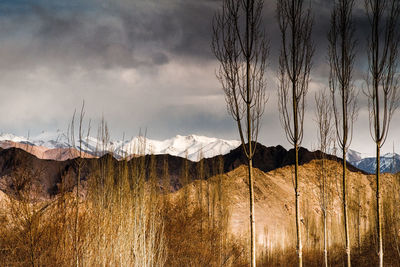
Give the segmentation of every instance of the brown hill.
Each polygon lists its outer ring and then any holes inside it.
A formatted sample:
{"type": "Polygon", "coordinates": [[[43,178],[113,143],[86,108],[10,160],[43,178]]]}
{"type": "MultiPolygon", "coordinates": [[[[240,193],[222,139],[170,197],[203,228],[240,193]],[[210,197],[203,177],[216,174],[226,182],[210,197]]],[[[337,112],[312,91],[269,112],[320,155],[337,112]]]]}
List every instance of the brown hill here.
{"type": "Polygon", "coordinates": [[[93,158],[96,157],[88,153],[82,152],[82,155],[76,148],[49,148],[42,146],[38,146],[24,143],[20,143],[9,141],[0,141],[0,148],[6,149],[11,148],[18,148],[23,150],[35,156],[40,159],[47,159],[60,161],[64,161],[69,159],[78,158],[81,154],[83,158],[93,158]]]}
{"type": "MultiPolygon", "coordinates": [[[[293,166],[286,166],[268,172],[264,172],[258,169],[254,169],[255,181],[254,187],[255,195],[255,212],[257,244],[262,247],[267,247],[271,249],[282,249],[295,244],[294,200],[293,175],[293,166]]],[[[223,178],[213,177],[206,181],[198,181],[188,186],[192,199],[198,198],[199,191],[203,192],[204,198],[213,195],[205,192],[214,192],[219,184],[223,188],[229,199],[230,225],[232,233],[238,236],[248,236],[249,226],[248,221],[249,213],[247,169],[243,165],[225,174],[223,178]]],[[[314,160],[299,167],[301,198],[301,207],[303,235],[303,244],[320,248],[322,240],[321,207],[319,171],[321,160],[314,160]]],[[[364,174],[360,172],[348,172],[350,225],[353,240],[357,240],[360,233],[360,238],[366,235],[374,219],[370,215],[373,210],[375,201],[374,188],[374,176],[364,174]]],[[[328,178],[329,193],[328,214],[330,244],[342,244],[343,240],[341,224],[342,217],[341,186],[341,165],[335,161],[329,161],[328,166],[330,174],[328,178]]],[[[383,188],[382,196],[389,197],[393,193],[390,189],[390,185],[395,176],[390,174],[382,174],[383,188]]],[[[184,194],[186,188],[176,191],[175,195],[184,194]]]]}

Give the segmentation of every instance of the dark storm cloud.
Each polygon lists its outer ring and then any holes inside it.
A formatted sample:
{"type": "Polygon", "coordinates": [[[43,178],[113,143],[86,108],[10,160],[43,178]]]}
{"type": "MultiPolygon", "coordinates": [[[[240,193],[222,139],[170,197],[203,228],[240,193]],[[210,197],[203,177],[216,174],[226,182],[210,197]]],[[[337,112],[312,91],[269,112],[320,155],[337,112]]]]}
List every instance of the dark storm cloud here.
{"type": "MultiPolygon", "coordinates": [[[[219,9],[221,1],[211,0],[188,0],[184,1],[174,0],[157,1],[153,0],[125,1],[100,1],[88,0],[83,9],[76,9],[77,2],[73,1],[71,5],[57,6],[49,6],[47,1],[26,1],[20,14],[16,13],[8,18],[16,29],[8,29],[14,32],[23,32],[25,27],[27,32],[32,35],[25,41],[30,42],[32,51],[30,56],[34,58],[39,54],[43,60],[55,60],[74,64],[94,64],[104,67],[136,67],[157,65],[169,63],[170,57],[183,57],[201,61],[214,59],[210,46],[212,23],[212,19],[215,13],[219,9]]],[[[315,20],[313,34],[316,51],[314,59],[314,65],[326,64],[327,38],[332,1],[318,1],[314,0],[312,6],[315,20]]],[[[264,13],[264,23],[270,42],[271,47],[270,66],[275,69],[279,52],[280,43],[278,26],[276,20],[275,1],[266,1],[264,13]]],[[[366,20],[363,10],[355,9],[355,24],[359,46],[364,47],[366,32],[366,20]]]]}
{"type": "MultiPolygon", "coordinates": [[[[74,5],[62,7],[50,7],[40,2],[34,3],[25,3],[23,7],[8,15],[3,14],[1,19],[4,26],[0,28],[2,38],[5,43],[1,48],[1,55],[14,54],[7,63],[15,64],[21,61],[17,55],[24,57],[23,64],[17,64],[17,68],[48,64],[70,66],[78,65],[86,67],[95,67],[106,68],[121,67],[125,68],[147,66],[160,65],[168,63],[168,40],[153,38],[159,33],[166,33],[171,29],[159,27],[162,23],[152,23],[162,18],[154,17],[150,14],[141,14],[137,16],[133,13],[128,15],[117,7],[112,8],[102,7],[77,9],[74,5]],[[150,29],[154,28],[155,32],[151,33],[150,29]]],[[[92,1],[93,6],[98,1],[92,1]]],[[[2,64],[8,67],[11,64],[2,64]]]]}
{"type": "Polygon", "coordinates": [[[210,49],[210,43],[211,21],[217,5],[217,1],[142,1],[120,2],[109,2],[101,8],[94,11],[86,10],[76,13],[65,13],[58,10],[48,10],[42,6],[35,6],[31,9],[40,21],[39,37],[45,42],[53,46],[66,42],[72,44],[78,43],[82,46],[74,48],[78,55],[82,52],[88,57],[103,57],[98,60],[108,66],[136,67],[141,65],[164,64],[168,63],[170,55],[201,59],[213,59],[210,49]],[[137,58],[135,54],[139,54],[143,57],[137,58]]]}

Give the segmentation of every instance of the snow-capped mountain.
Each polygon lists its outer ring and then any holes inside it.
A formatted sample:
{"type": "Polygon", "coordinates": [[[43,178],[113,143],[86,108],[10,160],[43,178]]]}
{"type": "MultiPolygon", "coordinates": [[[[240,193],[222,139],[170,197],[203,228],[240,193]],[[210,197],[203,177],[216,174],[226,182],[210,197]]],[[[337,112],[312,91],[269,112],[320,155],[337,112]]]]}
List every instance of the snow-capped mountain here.
{"type": "Polygon", "coordinates": [[[362,160],[364,158],[363,154],[354,150],[349,149],[347,153],[347,161],[352,162],[356,162],[362,160]]]}
{"type": "MultiPolygon", "coordinates": [[[[381,173],[396,173],[400,171],[400,155],[391,153],[387,153],[380,157],[380,169],[381,173]]],[[[374,157],[366,157],[362,158],[352,157],[348,157],[348,161],[354,166],[369,173],[375,173],[376,169],[376,158],[374,157]]]]}
{"type": "Polygon", "coordinates": [[[68,148],[74,147],[79,149],[80,145],[83,151],[92,155],[101,155],[107,152],[111,152],[120,157],[144,154],[167,154],[187,158],[193,161],[197,161],[202,158],[208,158],[213,156],[226,154],[240,145],[240,141],[232,140],[226,140],[195,135],[184,136],[178,135],[172,138],[161,141],[140,137],[135,137],[130,140],[119,140],[105,141],[90,136],[83,138],[80,143],[79,140],[70,141],[66,135],[59,131],[55,133],[43,132],[37,136],[28,138],[9,134],[0,134],[0,142],[12,142],[51,149],[68,148]]]}
{"type": "MultiPolygon", "coordinates": [[[[346,159],[349,163],[355,167],[368,173],[375,173],[376,167],[376,158],[370,155],[363,153],[361,153],[351,149],[349,149],[346,155],[346,159]]],[[[387,153],[381,156],[380,165],[380,169],[381,173],[396,173],[400,171],[400,155],[391,153],[387,153]]],[[[338,157],[342,158],[342,153],[338,149],[337,154],[338,157]]]]}
{"type": "Polygon", "coordinates": [[[187,158],[193,161],[197,161],[202,158],[208,158],[213,156],[226,154],[240,145],[240,142],[235,140],[224,140],[220,139],[194,135],[185,136],[177,135],[175,137],[161,141],[146,139],[142,137],[136,137],[129,141],[123,143],[121,142],[113,142],[115,146],[114,150],[118,155],[129,154],[151,154],[167,154],[187,158]]]}
{"type": "MultiPolygon", "coordinates": [[[[240,141],[234,140],[226,140],[195,135],[182,136],[178,135],[172,138],[160,141],[146,138],[140,136],[127,140],[119,140],[103,141],[99,138],[89,136],[82,139],[73,141],[60,131],[52,133],[50,132],[45,132],[33,137],[29,137],[18,136],[11,134],[0,134],[0,147],[6,148],[15,146],[9,142],[17,143],[19,148],[25,149],[25,145],[30,146],[29,151],[39,157],[44,158],[51,159],[60,153],[59,149],[69,149],[82,147],[82,151],[86,153],[84,156],[100,156],[109,151],[119,158],[135,155],[152,154],[156,155],[165,154],[187,158],[192,161],[197,161],[202,158],[209,158],[218,155],[223,155],[240,146],[240,141]],[[51,154],[51,150],[57,150],[51,154]],[[31,149],[36,147],[37,150],[31,149]]],[[[347,161],[354,166],[369,173],[374,173],[376,168],[375,157],[368,156],[362,153],[349,149],[347,156],[347,161]]],[[[381,172],[400,172],[400,155],[391,153],[388,153],[381,156],[381,172]]],[[[70,151],[63,159],[71,158],[70,151]]],[[[79,155],[79,153],[75,153],[73,157],[79,155]]]]}
{"type": "MultiPolygon", "coordinates": [[[[361,153],[357,151],[350,149],[349,148],[346,154],[346,160],[349,162],[356,162],[368,157],[369,157],[369,155],[364,153],[361,153]]],[[[339,149],[335,152],[337,153],[331,153],[338,157],[342,158],[342,153],[341,149],[339,149]]],[[[329,155],[329,152],[328,153],[329,155]]]]}

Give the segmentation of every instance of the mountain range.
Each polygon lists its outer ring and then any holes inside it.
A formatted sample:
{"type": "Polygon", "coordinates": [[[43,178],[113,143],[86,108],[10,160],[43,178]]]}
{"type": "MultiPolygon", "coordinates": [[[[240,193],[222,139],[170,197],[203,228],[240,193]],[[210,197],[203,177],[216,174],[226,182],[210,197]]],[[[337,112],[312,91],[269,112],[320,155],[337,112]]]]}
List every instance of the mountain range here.
{"type": "MultiPolygon", "coordinates": [[[[380,157],[380,172],[383,173],[398,173],[400,170],[400,155],[399,155],[395,153],[387,153],[380,157]]],[[[356,160],[348,160],[351,164],[359,169],[364,171],[368,173],[375,173],[376,169],[376,157],[366,157],[356,160]]]]}
{"type": "MultiPolygon", "coordinates": [[[[126,157],[128,158],[135,157],[139,155],[169,155],[184,158],[194,162],[198,161],[203,158],[211,158],[220,155],[225,155],[240,146],[240,141],[234,140],[226,140],[196,135],[183,136],[179,135],[162,141],[149,139],[142,136],[135,137],[129,140],[104,140],[90,136],[83,138],[81,143],[77,140],[73,141],[60,131],[53,133],[43,132],[37,136],[29,138],[7,134],[0,134],[0,148],[6,148],[15,147],[20,148],[32,154],[41,159],[66,160],[81,156],[87,158],[99,157],[107,153],[111,153],[118,159],[126,157]],[[82,153],[80,153],[80,146],[82,153]]],[[[374,173],[376,168],[376,161],[375,157],[369,157],[353,150],[349,150],[347,156],[347,161],[355,167],[367,173],[374,173]]],[[[396,173],[400,171],[400,155],[391,153],[388,153],[381,156],[381,165],[380,169],[382,173],[396,173]]]]}
{"type": "MultiPolygon", "coordinates": [[[[32,138],[28,138],[9,134],[0,134],[0,147],[5,148],[15,146],[31,152],[37,151],[39,147],[40,153],[32,153],[40,158],[53,159],[57,159],[55,154],[54,158],[43,156],[42,158],[39,154],[56,149],[60,150],[73,148],[77,150],[81,147],[86,157],[95,156],[101,156],[105,153],[111,153],[118,158],[127,157],[134,155],[161,155],[166,154],[186,158],[192,161],[198,161],[202,158],[208,158],[229,153],[229,151],[238,147],[241,142],[234,140],[226,140],[195,135],[182,136],[178,135],[172,138],[161,141],[149,139],[142,136],[135,137],[129,140],[109,140],[105,141],[104,138],[97,138],[89,136],[85,138],[80,142],[77,140],[73,141],[60,131],[53,133],[44,132],[37,136],[32,138]]],[[[66,160],[64,156],[61,160],[66,160]]],[[[75,157],[75,155],[68,158],[75,157]]]]}
{"type": "MultiPolygon", "coordinates": [[[[165,189],[174,192],[186,184],[185,177],[195,180],[206,180],[211,177],[231,171],[247,163],[247,159],[240,146],[223,155],[219,155],[209,158],[204,158],[199,161],[192,161],[185,158],[167,154],[157,155],[145,155],[132,157],[125,161],[119,160],[107,153],[100,157],[83,158],[82,160],[70,159],[65,160],[43,159],[37,157],[24,149],[13,147],[5,149],[0,149],[0,190],[6,192],[25,185],[26,181],[16,181],[15,177],[25,178],[31,181],[30,185],[41,198],[48,198],[56,195],[63,190],[72,190],[76,184],[76,179],[79,172],[83,186],[92,176],[96,176],[101,166],[112,166],[116,171],[123,169],[124,164],[128,164],[130,171],[135,171],[134,166],[142,166],[147,178],[154,174],[160,181],[168,181],[168,184],[162,183],[165,189]]],[[[295,159],[294,149],[288,150],[281,146],[268,147],[258,144],[256,152],[253,158],[253,166],[261,171],[266,172],[294,164],[295,159]]],[[[304,148],[299,149],[299,161],[300,165],[310,162],[315,159],[320,159],[324,154],[319,151],[311,152],[304,148]]],[[[340,158],[326,154],[326,158],[340,162],[340,158]]],[[[360,170],[348,164],[349,171],[360,172],[360,170]]]]}

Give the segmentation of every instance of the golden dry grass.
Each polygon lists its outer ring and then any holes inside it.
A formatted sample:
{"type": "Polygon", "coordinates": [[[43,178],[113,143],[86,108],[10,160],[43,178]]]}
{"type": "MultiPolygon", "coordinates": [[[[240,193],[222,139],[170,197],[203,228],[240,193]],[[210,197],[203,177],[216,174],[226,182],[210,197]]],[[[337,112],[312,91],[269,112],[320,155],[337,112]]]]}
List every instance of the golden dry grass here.
{"type": "MultiPolygon", "coordinates": [[[[174,193],[164,191],[151,171],[149,177],[144,177],[143,165],[131,166],[116,169],[105,161],[85,185],[85,194],[79,199],[79,215],[78,240],[74,240],[75,226],[74,214],[76,209],[75,192],[65,192],[50,200],[36,200],[29,193],[29,186],[11,197],[0,192],[0,261],[6,266],[75,266],[77,257],[81,266],[245,266],[248,259],[248,200],[246,168],[242,166],[226,174],[213,177],[207,180],[188,182],[186,186],[174,193]]],[[[294,196],[291,165],[266,173],[255,169],[257,252],[259,266],[293,266],[296,260],[294,222],[294,196]]],[[[374,177],[356,173],[349,172],[351,241],[353,252],[353,266],[368,266],[376,260],[373,208],[374,202],[374,177]]],[[[318,170],[319,160],[300,166],[301,195],[304,241],[304,263],[308,266],[320,266],[322,262],[322,234],[318,170]]],[[[385,259],[387,266],[400,266],[400,195],[398,177],[391,175],[383,175],[385,229],[385,259]]],[[[344,259],[339,177],[340,165],[336,162],[330,162],[329,202],[328,225],[330,266],[342,266],[344,259]]]]}

